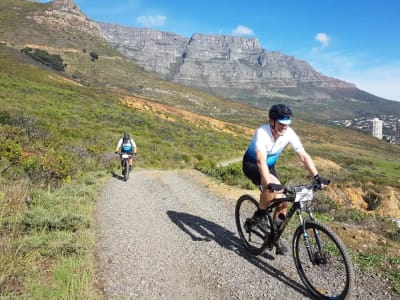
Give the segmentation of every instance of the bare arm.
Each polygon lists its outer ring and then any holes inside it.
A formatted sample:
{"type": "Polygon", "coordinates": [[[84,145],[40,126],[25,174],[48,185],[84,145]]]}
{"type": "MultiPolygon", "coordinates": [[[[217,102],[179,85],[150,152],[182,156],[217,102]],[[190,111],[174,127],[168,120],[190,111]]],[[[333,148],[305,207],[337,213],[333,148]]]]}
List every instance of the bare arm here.
{"type": "Polygon", "coordinates": [[[137,151],[137,147],[135,142],[132,138],[131,141],[131,143],[133,148],[133,152],[135,155],[137,151]]]}
{"type": "Polygon", "coordinates": [[[115,152],[119,152],[120,148],[122,144],[122,139],[120,139],[116,147],[116,148],[115,152]]]}
{"type": "Polygon", "coordinates": [[[316,176],[318,173],[318,172],[314,163],[310,155],[303,149],[299,149],[296,153],[297,156],[304,166],[308,171],[312,177],[316,176]]]}

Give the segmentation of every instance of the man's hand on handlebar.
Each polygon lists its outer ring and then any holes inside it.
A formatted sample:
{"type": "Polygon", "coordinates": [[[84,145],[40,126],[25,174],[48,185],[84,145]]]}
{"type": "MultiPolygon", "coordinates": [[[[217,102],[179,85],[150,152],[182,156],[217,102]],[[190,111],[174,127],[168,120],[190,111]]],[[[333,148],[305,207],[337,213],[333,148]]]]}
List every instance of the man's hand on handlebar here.
{"type": "Polygon", "coordinates": [[[330,184],[330,180],[325,179],[321,176],[318,174],[314,176],[314,178],[315,182],[319,184],[321,189],[325,188],[326,187],[330,184]]]}

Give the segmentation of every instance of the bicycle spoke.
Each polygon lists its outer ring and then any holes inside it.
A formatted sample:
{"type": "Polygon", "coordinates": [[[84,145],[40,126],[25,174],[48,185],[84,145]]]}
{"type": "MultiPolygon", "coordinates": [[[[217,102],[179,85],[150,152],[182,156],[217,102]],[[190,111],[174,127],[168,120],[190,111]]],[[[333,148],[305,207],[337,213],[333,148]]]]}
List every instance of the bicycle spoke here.
{"type": "Polygon", "coordinates": [[[294,255],[296,266],[303,281],[313,294],[323,299],[335,298],[340,299],[345,297],[351,285],[353,273],[351,264],[347,252],[345,252],[343,245],[331,231],[321,224],[310,223],[306,227],[307,238],[305,242],[302,230],[297,230],[294,240],[295,254],[294,255]],[[309,249],[306,248],[308,243],[309,249]]]}
{"type": "Polygon", "coordinates": [[[264,239],[264,235],[260,229],[255,225],[252,219],[254,213],[257,209],[258,205],[255,199],[248,195],[243,195],[238,201],[236,206],[235,215],[236,222],[238,231],[243,243],[247,250],[254,254],[260,254],[266,247],[264,239]]]}

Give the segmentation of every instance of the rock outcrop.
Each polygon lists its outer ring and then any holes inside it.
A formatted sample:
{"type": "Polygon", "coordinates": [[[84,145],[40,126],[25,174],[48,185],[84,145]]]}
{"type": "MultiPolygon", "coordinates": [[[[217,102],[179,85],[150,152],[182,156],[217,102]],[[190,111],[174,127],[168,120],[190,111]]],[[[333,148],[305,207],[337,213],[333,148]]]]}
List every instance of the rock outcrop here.
{"type": "Polygon", "coordinates": [[[330,97],[323,89],[357,89],[354,85],[340,80],[325,76],[315,71],[308,63],[275,51],[268,51],[261,47],[257,39],[234,36],[194,34],[189,39],[173,33],[163,32],[145,28],[136,28],[104,23],[99,23],[103,36],[112,46],[136,62],[145,69],[159,74],[164,78],[179,83],[191,86],[214,90],[242,90],[251,91],[255,95],[271,95],[279,89],[305,88],[309,91],[314,88],[313,97],[319,98],[330,97]]]}
{"type": "Polygon", "coordinates": [[[95,22],[90,20],[86,16],[75,3],[71,0],[55,0],[49,4],[48,8],[42,12],[36,14],[31,17],[37,23],[55,27],[62,28],[66,30],[70,29],[75,31],[77,30],[86,34],[93,36],[101,36],[99,25],[95,22]]]}

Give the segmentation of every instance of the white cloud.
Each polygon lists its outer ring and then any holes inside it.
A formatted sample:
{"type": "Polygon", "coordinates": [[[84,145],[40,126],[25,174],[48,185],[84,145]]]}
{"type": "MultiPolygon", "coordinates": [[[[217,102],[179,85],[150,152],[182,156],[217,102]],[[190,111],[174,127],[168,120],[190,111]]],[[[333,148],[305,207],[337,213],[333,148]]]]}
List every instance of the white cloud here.
{"type": "Polygon", "coordinates": [[[320,42],[323,47],[327,47],[329,44],[330,39],[326,33],[317,33],[314,39],[320,42]]]}
{"type": "Polygon", "coordinates": [[[137,22],[147,27],[161,26],[165,25],[167,18],[166,16],[140,16],[136,18],[137,22]]]}
{"type": "Polygon", "coordinates": [[[238,25],[232,32],[233,35],[254,35],[254,31],[251,29],[247,27],[242,25],[238,25]]]}

